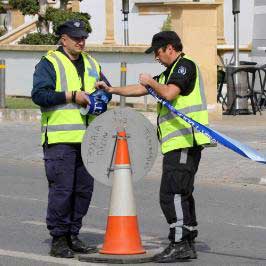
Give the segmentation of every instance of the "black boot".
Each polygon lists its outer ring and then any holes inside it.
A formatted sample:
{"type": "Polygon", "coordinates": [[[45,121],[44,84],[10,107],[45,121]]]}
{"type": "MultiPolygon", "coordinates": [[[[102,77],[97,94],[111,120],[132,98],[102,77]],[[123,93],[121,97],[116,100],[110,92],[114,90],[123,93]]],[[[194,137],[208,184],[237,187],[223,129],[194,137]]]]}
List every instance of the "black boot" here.
{"type": "Polygon", "coordinates": [[[74,256],[74,255],[73,251],[69,248],[66,236],[62,236],[58,237],[53,237],[50,253],[50,255],[54,257],[67,258],[73,258],[74,256]]]}
{"type": "Polygon", "coordinates": [[[69,247],[70,247],[72,251],[85,254],[91,253],[95,253],[99,251],[98,250],[97,247],[93,246],[90,246],[86,244],[78,238],[79,237],[75,235],[72,235],[68,236],[68,241],[69,247]]]}
{"type": "Polygon", "coordinates": [[[154,256],[153,259],[156,261],[154,262],[165,263],[176,262],[186,260],[190,258],[190,254],[191,250],[189,244],[185,239],[184,241],[178,242],[177,243],[171,242],[166,249],[162,252],[154,256]]]}
{"type": "Polygon", "coordinates": [[[189,245],[191,249],[191,252],[189,253],[190,255],[190,259],[197,259],[197,253],[195,245],[195,241],[194,239],[192,240],[187,241],[189,242],[189,245]]]}

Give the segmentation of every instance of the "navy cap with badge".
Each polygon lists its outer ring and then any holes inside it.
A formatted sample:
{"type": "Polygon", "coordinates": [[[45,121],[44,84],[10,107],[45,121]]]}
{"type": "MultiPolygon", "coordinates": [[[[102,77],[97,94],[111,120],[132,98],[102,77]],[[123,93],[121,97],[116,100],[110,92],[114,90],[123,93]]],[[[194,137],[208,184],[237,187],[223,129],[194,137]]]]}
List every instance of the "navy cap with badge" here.
{"type": "Polygon", "coordinates": [[[56,33],[59,37],[60,36],[63,34],[65,34],[71,37],[78,38],[87,38],[88,36],[88,32],[86,31],[85,24],[82,20],[69,20],[63,23],[64,24],[59,25],[56,31],[56,33]]]}
{"type": "Polygon", "coordinates": [[[159,49],[160,48],[165,46],[169,44],[176,44],[182,47],[181,40],[175,31],[163,31],[154,35],[152,39],[151,47],[146,50],[145,53],[148,54],[153,52],[159,49]]]}

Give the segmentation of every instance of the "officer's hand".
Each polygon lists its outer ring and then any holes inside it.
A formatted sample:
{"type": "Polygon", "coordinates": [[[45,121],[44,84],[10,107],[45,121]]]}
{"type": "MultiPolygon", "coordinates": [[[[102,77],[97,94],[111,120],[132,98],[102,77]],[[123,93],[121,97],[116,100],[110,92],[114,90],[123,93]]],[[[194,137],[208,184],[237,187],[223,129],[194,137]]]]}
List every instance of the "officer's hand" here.
{"type": "Polygon", "coordinates": [[[108,93],[112,93],[113,89],[112,91],[112,87],[110,87],[103,81],[99,81],[95,83],[95,87],[98,89],[101,89],[107,92],[108,93]]]}
{"type": "Polygon", "coordinates": [[[144,86],[150,85],[150,81],[153,80],[152,76],[150,74],[142,73],[139,75],[139,83],[144,86]]]}
{"type": "Polygon", "coordinates": [[[150,74],[142,73],[139,75],[139,83],[144,86],[150,85],[150,81],[154,80],[153,79],[151,75],[150,74]]]}
{"type": "Polygon", "coordinates": [[[90,102],[89,103],[89,98],[87,94],[83,91],[77,91],[76,94],[76,103],[84,107],[86,107],[90,102]]]}

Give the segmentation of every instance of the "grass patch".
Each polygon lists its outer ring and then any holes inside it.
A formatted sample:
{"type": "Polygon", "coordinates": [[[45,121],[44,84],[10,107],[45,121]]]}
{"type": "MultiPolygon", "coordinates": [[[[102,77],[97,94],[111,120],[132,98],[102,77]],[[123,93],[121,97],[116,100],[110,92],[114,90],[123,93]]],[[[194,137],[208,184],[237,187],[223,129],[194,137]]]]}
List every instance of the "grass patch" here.
{"type": "MultiPolygon", "coordinates": [[[[39,106],[35,105],[32,101],[30,97],[16,96],[6,96],[6,108],[11,109],[39,109],[39,106]]],[[[143,103],[126,103],[126,107],[130,107],[133,108],[138,111],[142,111],[155,112],[156,110],[156,104],[148,104],[146,109],[143,103]]],[[[108,105],[108,109],[112,109],[118,107],[119,107],[120,103],[111,101],[108,105]]]]}
{"type": "Polygon", "coordinates": [[[39,109],[39,106],[35,105],[32,101],[31,98],[27,97],[23,97],[7,96],[5,100],[6,100],[6,107],[10,109],[39,109]]]}

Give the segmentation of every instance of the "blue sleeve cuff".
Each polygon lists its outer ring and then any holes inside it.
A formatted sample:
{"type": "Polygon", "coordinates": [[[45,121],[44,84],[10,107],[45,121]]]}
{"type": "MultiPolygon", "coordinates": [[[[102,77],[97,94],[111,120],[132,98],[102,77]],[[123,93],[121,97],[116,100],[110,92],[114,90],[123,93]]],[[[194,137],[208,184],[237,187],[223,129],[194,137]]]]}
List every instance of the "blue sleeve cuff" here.
{"type": "Polygon", "coordinates": [[[54,97],[54,101],[58,103],[55,104],[62,104],[66,103],[66,97],[65,92],[55,92],[54,97]]]}

